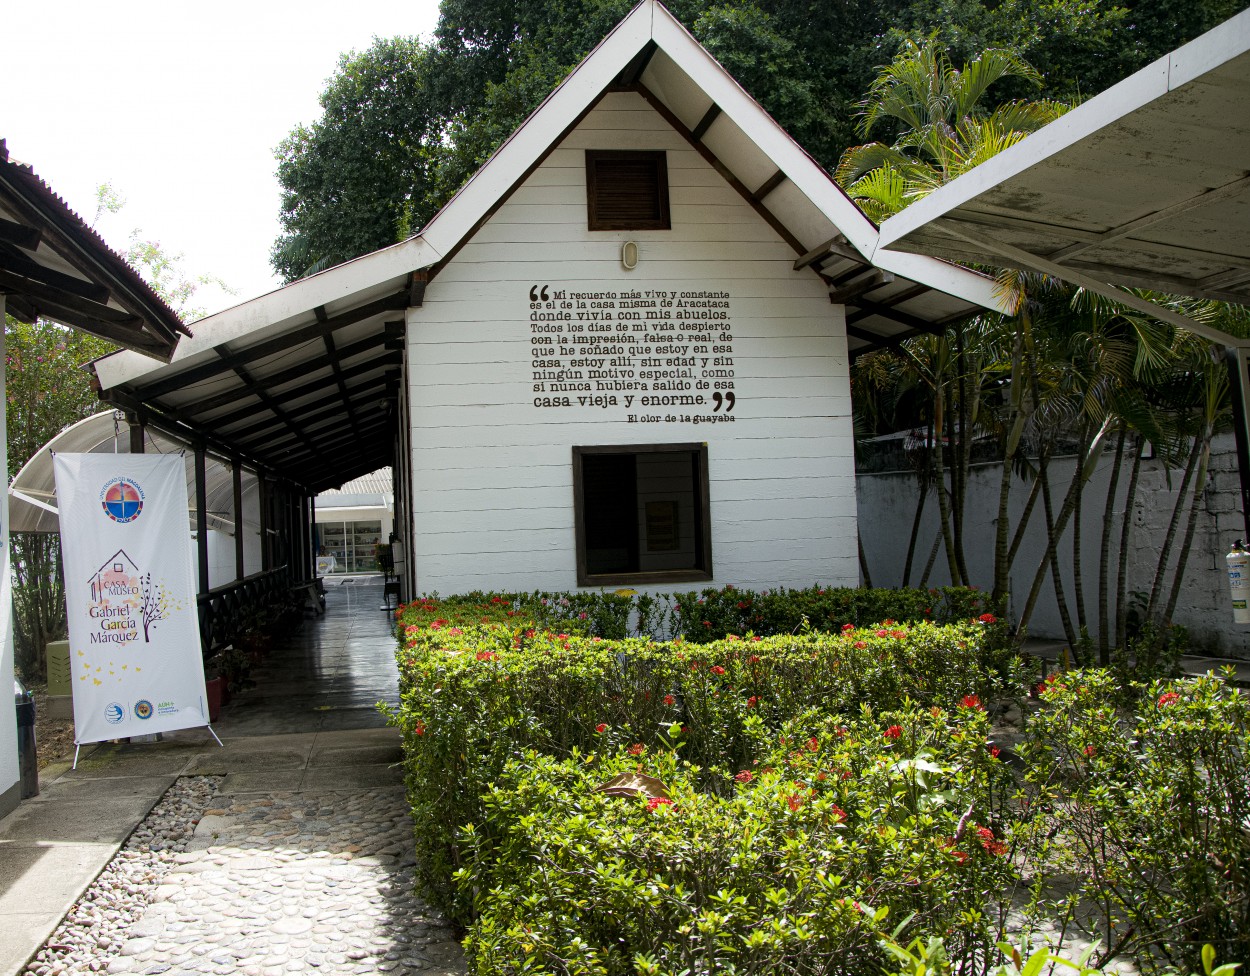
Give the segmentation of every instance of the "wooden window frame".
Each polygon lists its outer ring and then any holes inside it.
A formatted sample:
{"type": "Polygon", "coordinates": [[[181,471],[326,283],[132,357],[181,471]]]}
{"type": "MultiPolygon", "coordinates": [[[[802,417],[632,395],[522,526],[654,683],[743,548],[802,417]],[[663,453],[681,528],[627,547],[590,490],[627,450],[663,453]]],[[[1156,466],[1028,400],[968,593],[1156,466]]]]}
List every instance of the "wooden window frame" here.
{"type": "Polygon", "coordinates": [[[713,577],[708,458],[707,443],[663,443],[572,447],[577,586],[593,586],[710,581],[713,577]],[[687,569],[592,574],[587,571],[582,460],[586,455],[627,454],[641,455],[656,453],[681,453],[694,455],[697,463],[695,494],[699,510],[695,523],[695,549],[700,565],[687,569]]]}
{"type": "Polygon", "coordinates": [[[666,154],[665,150],[585,150],[587,196],[588,231],[651,230],[671,230],[671,219],[666,154]],[[656,169],[658,195],[657,203],[658,215],[649,219],[612,219],[599,216],[599,187],[598,166],[600,162],[622,161],[620,160],[651,161],[656,169]]]}

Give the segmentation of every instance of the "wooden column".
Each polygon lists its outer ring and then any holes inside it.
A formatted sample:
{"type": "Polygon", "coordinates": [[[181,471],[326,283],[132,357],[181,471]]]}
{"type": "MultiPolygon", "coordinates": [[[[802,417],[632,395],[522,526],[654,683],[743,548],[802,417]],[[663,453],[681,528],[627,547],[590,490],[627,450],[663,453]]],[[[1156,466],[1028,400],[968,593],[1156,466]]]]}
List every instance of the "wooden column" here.
{"type": "Polygon", "coordinates": [[[316,523],[315,518],[315,496],[309,495],[308,500],[309,521],[308,532],[308,549],[309,557],[308,562],[310,567],[311,579],[315,579],[317,575],[316,568],[316,561],[318,554],[315,538],[316,523]]]}
{"type": "Polygon", "coordinates": [[[272,525],[268,510],[269,502],[267,481],[262,472],[258,471],[258,508],[260,528],[262,571],[268,571],[273,567],[269,545],[269,529],[272,525]]]}
{"type": "Polygon", "coordinates": [[[244,579],[246,574],[244,541],[245,537],[242,489],[242,471],[240,459],[236,456],[231,459],[233,490],[233,508],[234,506],[236,579],[240,580],[244,579]]]}
{"type": "Polygon", "coordinates": [[[209,591],[209,567],[206,480],[206,451],[203,443],[195,445],[195,476],[197,544],[199,583],[199,592],[202,596],[209,591]]]}
{"type": "Polygon", "coordinates": [[[141,414],[127,414],[127,420],[129,427],[129,453],[134,454],[145,454],[145,426],[141,414]]]}

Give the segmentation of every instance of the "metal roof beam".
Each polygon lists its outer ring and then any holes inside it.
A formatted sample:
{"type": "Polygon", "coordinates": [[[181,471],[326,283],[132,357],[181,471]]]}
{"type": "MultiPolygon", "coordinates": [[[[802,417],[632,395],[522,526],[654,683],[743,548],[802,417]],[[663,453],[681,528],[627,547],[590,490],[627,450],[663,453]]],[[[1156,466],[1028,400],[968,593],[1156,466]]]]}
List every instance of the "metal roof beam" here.
{"type": "Polygon", "coordinates": [[[1062,263],[1069,257],[1094,247],[1128,236],[1138,230],[1158,222],[1222,200],[1235,195],[1250,187],[1250,175],[1172,204],[1159,210],[1130,221],[1099,235],[1097,240],[1075,243],[1046,255],[1049,260],[1062,263]]]}
{"type": "MultiPolygon", "coordinates": [[[[63,293],[107,306],[110,294],[106,287],[50,268],[18,253],[16,249],[11,250],[6,246],[0,246],[0,269],[28,280],[57,290],[63,293]]],[[[122,313],[134,319],[131,313],[122,313]]],[[[113,310],[120,313],[123,310],[113,310]]]]}
{"type": "MultiPolygon", "coordinates": [[[[299,422],[306,424],[312,423],[327,416],[341,412],[342,402],[338,395],[331,396],[288,410],[299,422]]],[[[392,381],[392,376],[380,376],[347,391],[357,407],[366,407],[385,394],[377,389],[385,387],[392,381]]],[[[242,428],[226,432],[230,438],[245,441],[259,437],[280,424],[276,418],[268,417],[242,428]]]]}
{"type": "MultiPolygon", "coordinates": [[[[389,366],[398,366],[402,360],[402,352],[388,352],[377,358],[343,369],[344,379],[352,379],[389,366]]],[[[314,379],[309,382],[281,393],[272,394],[275,401],[283,405],[313,394],[325,391],[325,379],[314,379]]],[[[209,419],[214,426],[227,427],[242,420],[255,419],[256,409],[255,404],[247,404],[230,413],[209,419]]]]}
{"type": "MultiPolygon", "coordinates": [[[[335,361],[326,354],[260,379],[268,390],[305,377],[310,373],[328,367],[335,361]]],[[[391,350],[392,337],[385,331],[367,337],[338,350],[337,361],[348,359],[373,350],[380,345],[391,350]]],[[[179,411],[185,413],[202,414],[234,402],[247,393],[234,388],[204,399],[179,411]]],[[[145,400],[151,400],[144,390],[139,390],[145,400]]],[[[324,387],[324,379],[320,385],[324,387]]]]}
{"type": "Polygon", "coordinates": [[[950,227],[944,227],[943,232],[996,254],[1010,262],[1025,268],[1051,275],[1112,299],[1130,308],[1208,339],[1218,344],[1233,348],[1250,347],[1250,341],[1230,335],[1108,283],[1090,277],[1070,267],[1058,264],[1018,248],[990,239],[979,239],[968,236],[950,227]]]}
{"type": "Polygon", "coordinates": [[[17,246],[25,250],[34,251],[38,249],[42,236],[41,229],[29,225],[0,218],[0,240],[17,246]]]}

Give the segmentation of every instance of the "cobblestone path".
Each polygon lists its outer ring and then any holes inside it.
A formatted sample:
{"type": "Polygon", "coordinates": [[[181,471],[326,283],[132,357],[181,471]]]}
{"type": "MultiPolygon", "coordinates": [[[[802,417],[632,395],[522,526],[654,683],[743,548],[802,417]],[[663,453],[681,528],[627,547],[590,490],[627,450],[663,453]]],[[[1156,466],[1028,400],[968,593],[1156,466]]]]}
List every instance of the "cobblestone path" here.
{"type": "Polygon", "coordinates": [[[303,972],[325,974],[464,974],[462,951],[446,921],[414,895],[412,827],[399,789],[248,793],[217,797],[205,812],[187,852],[177,855],[177,866],[166,875],[107,971],[117,973],[277,976],[303,972]]]}

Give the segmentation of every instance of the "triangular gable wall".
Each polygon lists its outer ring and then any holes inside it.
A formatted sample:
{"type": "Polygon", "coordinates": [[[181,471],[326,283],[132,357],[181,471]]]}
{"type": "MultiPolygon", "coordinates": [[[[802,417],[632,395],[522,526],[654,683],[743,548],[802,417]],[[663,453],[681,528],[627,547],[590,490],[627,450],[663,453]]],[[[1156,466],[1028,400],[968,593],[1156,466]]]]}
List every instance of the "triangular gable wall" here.
{"type": "MultiPolygon", "coordinates": [[[[618,90],[603,96],[455,252],[426,290],[422,307],[408,311],[407,395],[411,427],[410,465],[415,567],[419,589],[452,592],[513,586],[568,589],[578,586],[571,446],[706,443],[715,579],[756,586],[858,581],[848,363],[842,312],[817,276],[794,269],[794,248],[641,92],[618,90]],[[587,230],[587,150],[662,150],[666,155],[672,227],[668,230],[592,231],[587,230]],[[622,267],[622,245],[637,245],[637,267],[622,267]]],[[[657,478],[633,515],[644,525],[648,502],[675,505],[677,550],[642,553],[640,573],[661,574],[694,544],[694,508],[671,483],[657,478]]],[[[639,464],[663,465],[663,457],[638,450],[639,464]]]]}

